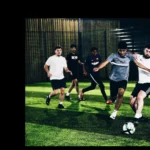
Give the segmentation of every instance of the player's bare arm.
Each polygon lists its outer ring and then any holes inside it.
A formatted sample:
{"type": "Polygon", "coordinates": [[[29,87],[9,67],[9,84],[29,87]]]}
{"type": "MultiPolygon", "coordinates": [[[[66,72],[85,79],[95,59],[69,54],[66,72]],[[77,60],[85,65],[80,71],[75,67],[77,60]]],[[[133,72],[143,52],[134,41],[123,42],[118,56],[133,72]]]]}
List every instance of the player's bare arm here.
{"type": "Polygon", "coordinates": [[[94,72],[96,72],[100,69],[101,69],[106,66],[109,62],[110,61],[106,60],[105,61],[101,63],[98,67],[93,69],[94,72]]]}
{"type": "Polygon", "coordinates": [[[44,68],[46,72],[48,77],[51,77],[52,74],[49,72],[49,66],[45,64],[44,67],[44,68]]]}
{"type": "Polygon", "coordinates": [[[150,68],[145,67],[145,66],[138,62],[139,61],[134,60],[134,63],[139,67],[149,72],[150,72],[150,68]]]}
{"type": "Polygon", "coordinates": [[[78,62],[81,66],[82,64],[83,70],[83,74],[86,75],[87,75],[86,68],[85,70],[85,65],[86,64],[82,63],[79,59],[78,62]]]}

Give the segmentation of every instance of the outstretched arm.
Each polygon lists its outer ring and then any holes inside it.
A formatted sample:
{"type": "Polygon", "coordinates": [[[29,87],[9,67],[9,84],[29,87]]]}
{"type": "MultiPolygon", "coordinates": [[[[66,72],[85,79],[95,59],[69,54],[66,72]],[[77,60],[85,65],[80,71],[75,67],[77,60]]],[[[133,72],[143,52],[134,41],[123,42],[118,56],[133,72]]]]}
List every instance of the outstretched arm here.
{"type": "Polygon", "coordinates": [[[139,67],[149,72],[150,72],[150,68],[145,67],[145,66],[138,62],[139,61],[134,60],[134,63],[139,67]]]}
{"type": "Polygon", "coordinates": [[[101,69],[106,66],[109,62],[110,61],[106,60],[105,61],[101,63],[98,67],[93,69],[94,72],[96,72],[100,69],[101,69]]]}

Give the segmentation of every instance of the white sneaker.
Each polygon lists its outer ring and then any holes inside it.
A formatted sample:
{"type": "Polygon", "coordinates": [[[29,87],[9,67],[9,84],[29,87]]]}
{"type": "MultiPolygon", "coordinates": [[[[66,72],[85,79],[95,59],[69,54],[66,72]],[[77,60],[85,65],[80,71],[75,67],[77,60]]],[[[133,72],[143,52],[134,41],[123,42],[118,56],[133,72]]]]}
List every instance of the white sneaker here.
{"type": "Polygon", "coordinates": [[[114,120],[116,118],[117,112],[113,112],[110,116],[110,118],[114,120]]]}

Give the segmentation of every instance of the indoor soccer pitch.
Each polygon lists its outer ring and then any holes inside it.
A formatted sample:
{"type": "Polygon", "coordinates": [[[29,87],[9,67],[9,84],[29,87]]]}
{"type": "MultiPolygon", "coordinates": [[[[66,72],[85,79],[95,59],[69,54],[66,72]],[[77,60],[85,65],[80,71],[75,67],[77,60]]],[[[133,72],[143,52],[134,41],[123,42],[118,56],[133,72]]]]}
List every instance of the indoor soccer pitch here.
{"type": "MultiPolygon", "coordinates": [[[[132,91],[135,85],[135,82],[128,82],[127,88],[124,95],[124,99],[122,104],[118,112],[117,116],[115,120],[111,120],[109,117],[114,109],[115,104],[105,104],[105,102],[98,86],[93,90],[85,93],[85,101],[78,102],[78,97],[74,88],[69,96],[73,99],[69,101],[64,100],[63,104],[65,108],[61,109],[57,108],[59,101],[59,94],[51,99],[49,107],[45,104],[46,97],[52,89],[49,81],[40,83],[25,85],[25,146],[150,146],[150,97],[145,99],[144,103],[143,114],[144,117],[148,117],[147,121],[141,122],[136,128],[136,132],[132,135],[127,135],[122,133],[122,127],[124,123],[128,121],[132,121],[134,113],[130,107],[129,102],[129,98],[132,91]]],[[[90,82],[79,82],[79,90],[90,85],[90,82]]],[[[109,82],[104,82],[106,92],[109,97],[109,93],[110,95],[109,86],[109,82]]],[[[66,91],[67,92],[71,82],[67,82],[67,86],[66,91]]]]}

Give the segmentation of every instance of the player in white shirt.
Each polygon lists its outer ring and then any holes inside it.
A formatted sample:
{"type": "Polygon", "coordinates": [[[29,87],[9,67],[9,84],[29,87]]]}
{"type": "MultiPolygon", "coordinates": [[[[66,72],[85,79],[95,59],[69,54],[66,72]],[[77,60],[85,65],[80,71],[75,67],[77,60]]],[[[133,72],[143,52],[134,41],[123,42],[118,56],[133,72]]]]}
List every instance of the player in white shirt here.
{"type": "Polygon", "coordinates": [[[51,97],[52,97],[58,94],[58,89],[60,89],[60,101],[58,105],[58,108],[64,108],[63,103],[64,98],[65,94],[66,83],[64,75],[64,70],[72,75],[72,72],[68,69],[67,64],[65,57],[61,56],[62,52],[62,50],[61,46],[56,46],[54,50],[55,50],[55,55],[49,57],[45,63],[44,68],[46,72],[48,77],[49,77],[53,90],[54,91],[50,93],[48,97],[47,95],[46,102],[46,104],[49,105],[51,97]]]}
{"type": "MultiPolygon", "coordinates": [[[[137,124],[140,122],[138,121],[144,120],[144,117],[142,117],[142,111],[144,104],[144,100],[150,93],[150,72],[147,71],[143,69],[139,68],[138,67],[139,79],[136,85],[131,94],[130,101],[130,105],[133,110],[135,113],[134,119],[134,123],[137,124]]],[[[143,51],[143,55],[135,54],[134,55],[134,56],[138,62],[139,62],[148,68],[150,68],[150,44],[146,44],[143,51]]]]}

